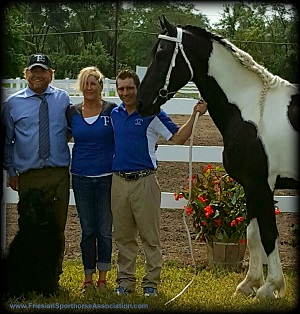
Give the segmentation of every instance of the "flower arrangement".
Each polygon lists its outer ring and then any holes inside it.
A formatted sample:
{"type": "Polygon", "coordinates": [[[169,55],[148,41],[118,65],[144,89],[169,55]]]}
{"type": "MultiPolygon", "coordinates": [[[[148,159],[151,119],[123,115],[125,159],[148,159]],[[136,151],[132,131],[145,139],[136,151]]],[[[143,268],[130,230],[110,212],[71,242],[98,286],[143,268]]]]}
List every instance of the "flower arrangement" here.
{"type": "MultiPolygon", "coordinates": [[[[218,166],[214,167],[209,163],[199,175],[192,176],[191,189],[191,196],[189,201],[185,208],[187,214],[192,215],[194,228],[198,234],[196,238],[207,243],[214,241],[222,242],[241,243],[246,243],[247,214],[246,199],[243,187],[226,173],[225,168],[218,166]]],[[[189,186],[182,191],[178,191],[174,193],[175,200],[182,198],[189,199],[189,186]]],[[[274,213],[278,214],[280,210],[277,206],[274,213]]]]}

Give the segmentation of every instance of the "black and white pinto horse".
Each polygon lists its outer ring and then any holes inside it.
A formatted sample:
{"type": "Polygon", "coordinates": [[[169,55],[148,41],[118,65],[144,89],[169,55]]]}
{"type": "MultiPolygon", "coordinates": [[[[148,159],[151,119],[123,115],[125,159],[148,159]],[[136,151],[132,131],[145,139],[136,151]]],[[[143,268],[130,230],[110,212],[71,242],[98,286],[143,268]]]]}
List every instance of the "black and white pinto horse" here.
{"type": "Polygon", "coordinates": [[[227,40],[217,35],[195,26],[175,27],[164,18],[160,22],[162,31],[152,53],[152,60],[138,90],[137,101],[137,109],[142,116],[156,115],[160,107],[190,80],[194,82],[208,104],[209,114],[222,135],[224,144],[223,163],[227,173],[243,186],[246,194],[248,218],[247,236],[250,253],[249,269],[245,278],[237,287],[235,294],[239,292],[248,295],[254,294],[258,298],[269,297],[273,298],[284,297],[286,288],[278,248],[278,236],[274,208],[274,188],[299,188],[297,161],[298,131],[299,96],[297,87],[289,82],[268,72],[265,68],[256,63],[250,55],[239,49],[227,40]],[[268,257],[268,272],[266,281],[263,274],[262,245],[268,257]]]}

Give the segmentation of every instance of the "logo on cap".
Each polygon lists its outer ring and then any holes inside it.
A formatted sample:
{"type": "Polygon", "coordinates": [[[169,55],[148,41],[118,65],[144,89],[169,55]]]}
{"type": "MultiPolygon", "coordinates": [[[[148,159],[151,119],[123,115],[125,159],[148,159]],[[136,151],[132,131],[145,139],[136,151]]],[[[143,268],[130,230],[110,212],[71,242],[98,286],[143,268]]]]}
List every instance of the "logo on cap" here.
{"type": "Polygon", "coordinates": [[[28,63],[28,68],[30,71],[33,67],[38,66],[39,66],[47,70],[49,70],[51,67],[51,63],[48,57],[49,56],[47,56],[43,54],[33,54],[35,55],[31,55],[31,56],[28,63]]]}

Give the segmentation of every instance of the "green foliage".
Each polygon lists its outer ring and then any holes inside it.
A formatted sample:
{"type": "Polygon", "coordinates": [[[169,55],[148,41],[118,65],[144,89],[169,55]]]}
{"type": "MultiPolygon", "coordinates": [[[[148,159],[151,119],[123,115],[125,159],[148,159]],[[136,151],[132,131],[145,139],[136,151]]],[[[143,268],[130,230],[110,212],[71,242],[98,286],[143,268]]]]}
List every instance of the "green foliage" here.
{"type": "Polygon", "coordinates": [[[164,263],[162,270],[159,288],[158,297],[154,298],[144,298],[140,286],[144,272],[144,262],[140,259],[137,264],[137,293],[123,297],[116,296],[113,292],[116,286],[116,266],[114,262],[112,271],[108,272],[108,288],[106,292],[90,291],[84,294],[80,294],[83,277],[82,261],[77,260],[65,261],[63,265],[63,272],[60,282],[62,290],[58,295],[44,298],[40,295],[32,294],[28,299],[11,299],[3,304],[10,312],[20,312],[20,309],[12,310],[10,306],[28,307],[21,312],[47,312],[87,313],[96,308],[93,312],[100,312],[106,309],[110,312],[121,311],[145,313],[150,312],[201,312],[255,313],[268,312],[289,312],[295,310],[298,304],[298,274],[296,269],[284,269],[287,290],[284,298],[276,300],[257,300],[252,297],[232,296],[239,282],[243,280],[246,273],[238,273],[227,270],[199,270],[196,275],[194,267],[188,266],[184,267],[173,261],[164,263]],[[173,301],[166,305],[165,304],[179,293],[192,279],[193,281],[186,291],[173,301]],[[128,306],[139,306],[139,309],[129,309],[128,306]],[[44,309],[32,308],[44,305],[44,309]],[[55,308],[47,310],[47,306],[55,308]],[[89,306],[93,309],[83,309],[89,306]],[[113,306],[118,308],[108,308],[113,306]]]}
{"type": "Polygon", "coordinates": [[[52,62],[55,69],[55,78],[67,77],[72,79],[77,78],[78,73],[83,67],[90,66],[96,66],[101,70],[105,77],[112,77],[113,75],[112,68],[113,70],[113,61],[111,56],[107,52],[101,42],[98,42],[94,44],[88,44],[86,48],[80,54],[76,55],[63,55],[65,54],[54,55],[52,58],[52,62]]]}
{"type": "Polygon", "coordinates": [[[224,168],[218,166],[214,168],[209,163],[199,175],[193,176],[191,184],[191,196],[189,200],[190,191],[189,187],[175,193],[175,200],[183,197],[189,201],[186,207],[187,214],[193,216],[194,227],[197,232],[197,237],[202,241],[208,242],[215,241],[238,243],[246,238],[246,231],[247,225],[246,220],[247,214],[246,199],[243,187],[226,173],[224,168]]]}
{"type": "Polygon", "coordinates": [[[23,70],[26,65],[28,56],[27,49],[28,43],[25,36],[29,31],[29,24],[23,21],[23,13],[26,7],[23,3],[16,3],[15,4],[11,4],[4,9],[3,19],[2,24],[2,40],[5,44],[4,49],[2,48],[2,77],[9,78],[22,77],[23,70]]]}
{"type": "MultiPolygon", "coordinates": [[[[246,198],[243,186],[228,175],[223,167],[219,166],[213,167],[210,163],[200,173],[192,177],[191,185],[174,193],[175,201],[184,198],[189,201],[185,208],[188,215],[192,215],[194,227],[197,233],[197,238],[202,242],[211,242],[215,241],[237,243],[246,243],[247,215],[246,198]]],[[[279,214],[280,210],[274,200],[275,208],[275,214],[279,214]]]]}
{"type": "Polygon", "coordinates": [[[193,8],[192,4],[169,1],[154,2],[148,1],[150,2],[136,2],[130,10],[122,9],[120,16],[119,25],[120,29],[118,50],[120,58],[127,62],[134,70],[136,65],[147,66],[150,62],[150,52],[149,48],[154,46],[154,45],[157,40],[157,36],[161,29],[160,29],[158,17],[159,17],[163,14],[171,17],[174,23],[183,25],[188,24],[204,27],[208,26],[207,20],[201,16],[196,16],[190,12],[193,8]]]}

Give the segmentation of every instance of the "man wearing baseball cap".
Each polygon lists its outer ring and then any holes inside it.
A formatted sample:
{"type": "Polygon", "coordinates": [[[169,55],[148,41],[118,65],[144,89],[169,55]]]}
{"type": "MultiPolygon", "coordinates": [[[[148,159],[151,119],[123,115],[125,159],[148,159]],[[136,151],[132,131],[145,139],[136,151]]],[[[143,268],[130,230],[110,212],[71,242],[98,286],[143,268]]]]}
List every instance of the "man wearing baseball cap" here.
{"type": "MultiPolygon", "coordinates": [[[[58,289],[58,281],[61,273],[65,242],[64,233],[68,209],[70,181],[69,174],[70,154],[68,146],[66,111],[72,102],[67,92],[49,85],[53,79],[54,73],[49,57],[41,53],[37,53],[30,56],[27,65],[24,69],[24,76],[28,83],[27,87],[16,92],[5,100],[2,107],[2,121],[6,130],[6,134],[4,150],[4,167],[8,174],[8,183],[11,188],[18,192],[20,198],[33,188],[43,189],[47,195],[52,195],[57,201],[52,213],[59,225],[57,232],[59,232],[61,241],[61,255],[56,267],[57,285],[54,290],[58,289]]],[[[18,278],[10,278],[14,281],[18,284],[18,278]]]]}

